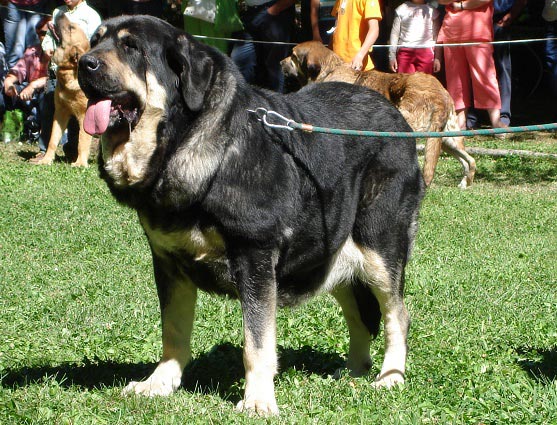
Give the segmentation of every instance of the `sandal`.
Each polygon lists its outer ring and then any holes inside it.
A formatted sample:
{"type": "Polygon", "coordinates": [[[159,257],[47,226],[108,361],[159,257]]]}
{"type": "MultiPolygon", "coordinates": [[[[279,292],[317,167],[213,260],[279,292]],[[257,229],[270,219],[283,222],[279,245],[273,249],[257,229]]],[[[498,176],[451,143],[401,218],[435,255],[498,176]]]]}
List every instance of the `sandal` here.
{"type": "Polygon", "coordinates": [[[45,152],[42,152],[42,151],[38,153],[32,158],[28,160],[29,163],[35,164],[37,163],[44,158],[45,154],[45,152]]]}

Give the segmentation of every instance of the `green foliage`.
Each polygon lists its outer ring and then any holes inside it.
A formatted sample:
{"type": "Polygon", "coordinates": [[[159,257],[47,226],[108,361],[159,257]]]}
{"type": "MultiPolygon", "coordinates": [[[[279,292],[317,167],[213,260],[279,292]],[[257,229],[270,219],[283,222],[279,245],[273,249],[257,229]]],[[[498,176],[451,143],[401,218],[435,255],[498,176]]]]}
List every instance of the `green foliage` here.
{"type": "MultiPolygon", "coordinates": [[[[21,110],[15,110],[5,111],[2,121],[2,134],[9,134],[10,141],[15,141],[19,140],[21,133],[23,129],[23,114],[21,110]]],[[[4,140],[6,141],[6,136],[4,136],[4,140]]]]}
{"type": "MultiPolygon", "coordinates": [[[[278,315],[278,348],[281,368],[275,382],[281,417],[261,420],[234,413],[234,405],[242,397],[243,383],[241,314],[238,302],[200,294],[193,339],[193,362],[188,366],[182,389],[168,398],[123,397],[119,392],[128,381],[148,376],[161,354],[159,314],[148,246],[134,212],[117,205],[97,175],[95,164],[83,171],[57,161],[52,167],[33,167],[22,160],[32,155],[23,145],[0,145],[0,423],[69,424],[344,423],[348,424],[499,423],[557,423],[557,198],[556,160],[548,159],[478,157],[477,182],[468,191],[459,190],[460,168],[456,161],[443,155],[432,187],[427,191],[420,217],[420,229],[412,258],[407,269],[406,300],[412,319],[406,385],[392,390],[375,390],[370,386],[384,356],[382,335],[372,343],[373,369],[368,377],[332,379],[333,372],[344,363],[349,338],[339,309],[332,299],[324,295],[298,308],[281,310],[278,315]]],[[[555,144],[552,136],[528,142],[531,149],[555,144]]],[[[497,146],[524,149],[511,140],[497,146]]]]}

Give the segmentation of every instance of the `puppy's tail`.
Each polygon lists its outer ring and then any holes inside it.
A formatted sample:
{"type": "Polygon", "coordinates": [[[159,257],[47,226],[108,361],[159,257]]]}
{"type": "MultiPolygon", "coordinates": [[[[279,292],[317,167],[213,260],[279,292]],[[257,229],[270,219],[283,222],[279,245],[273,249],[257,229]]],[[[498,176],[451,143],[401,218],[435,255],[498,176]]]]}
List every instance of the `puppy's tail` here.
{"type": "Polygon", "coordinates": [[[380,328],[381,314],[379,302],[372,292],[370,286],[359,282],[352,285],[352,290],[357,303],[358,310],[363,323],[374,338],[377,337],[380,328]]]}

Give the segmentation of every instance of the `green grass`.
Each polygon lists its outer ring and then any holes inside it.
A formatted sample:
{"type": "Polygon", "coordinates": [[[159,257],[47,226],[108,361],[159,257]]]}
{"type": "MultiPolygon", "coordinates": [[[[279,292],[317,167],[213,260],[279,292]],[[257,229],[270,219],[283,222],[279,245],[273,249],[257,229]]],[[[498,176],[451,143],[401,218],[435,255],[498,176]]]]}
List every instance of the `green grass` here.
{"type": "MultiPolygon", "coordinates": [[[[243,383],[241,316],[237,302],[200,295],[193,344],[194,361],[187,369],[183,387],[169,398],[121,397],[120,390],[130,380],[144,377],[152,370],[161,352],[159,313],[147,244],[133,211],[118,206],[97,174],[96,164],[83,171],[58,161],[51,167],[34,167],[24,162],[31,154],[27,145],[0,145],[0,423],[59,424],[309,423],[390,424],[425,423],[544,424],[557,422],[557,160],[514,157],[494,158],[477,156],[478,170],[475,184],[466,192],[455,188],[461,177],[458,162],[442,156],[434,183],[425,196],[414,254],[407,270],[406,300],[413,320],[410,334],[407,382],[402,388],[376,391],[369,386],[383,359],[383,336],[371,344],[375,367],[368,378],[332,380],[331,375],[343,363],[349,339],[338,306],[326,295],[298,308],[283,310],[278,316],[280,365],[276,388],[281,417],[261,420],[234,413],[234,405],[241,398],[243,383]]],[[[557,152],[555,135],[538,133],[502,142],[479,138],[467,141],[467,145],[557,152]]]]}

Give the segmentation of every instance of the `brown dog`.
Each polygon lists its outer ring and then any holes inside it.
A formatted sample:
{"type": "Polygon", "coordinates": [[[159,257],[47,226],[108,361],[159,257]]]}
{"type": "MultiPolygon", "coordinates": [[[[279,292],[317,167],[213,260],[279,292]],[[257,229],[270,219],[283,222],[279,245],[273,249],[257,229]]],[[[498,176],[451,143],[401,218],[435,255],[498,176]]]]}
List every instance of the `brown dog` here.
{"type": "MultiPolygon", "coordinates": [[[[336,54],[319,42],[309,40],[294,47],[292,55],[281,62],[282,70],[286,78],[295,78],[301,86],[314,82],[341,81],[368,87],[381,93],[397,107],[414,131],[459,131],[454,103],[449,94],[435,77],[420,72],[413,74],[396,74],[386,73],[375,70],[364,72],[355,71],[336,54]]],[[[445,137],[441,138],[427,138],[423,174],[426,185],[431,185],[441,149],[459,160],[463,167],[464,176],[458,187],[466,188],[472,184],[476,168],[474,159],[465,151],[463,137],[445,137]]]]}
{"type": "Polygon", "coordinates": [[[79,121],[79,136],[77,158],[71,165],[76,166],[88,166],[88,160],[92,137],[83,130],[83,122],[87,105],[87,99],[79,86],[77,76],[77,67],[79,59],[90,47],[88,38],[78,24],[72,22],[62,13],[56,21],[56,32],[60,40],[60,45],[55,51],[52,59],[57,65],[57,81],[54,95],[55,109],[52,130],[46,153],[43,157],[31,162],[41,165],[51,165],[55,157],[55,151],[62,136],[68,125],[70,119],[73,115],[79,121]]]}

